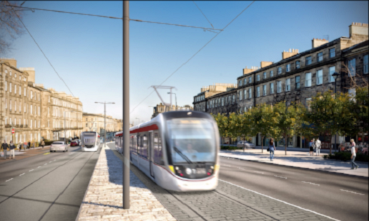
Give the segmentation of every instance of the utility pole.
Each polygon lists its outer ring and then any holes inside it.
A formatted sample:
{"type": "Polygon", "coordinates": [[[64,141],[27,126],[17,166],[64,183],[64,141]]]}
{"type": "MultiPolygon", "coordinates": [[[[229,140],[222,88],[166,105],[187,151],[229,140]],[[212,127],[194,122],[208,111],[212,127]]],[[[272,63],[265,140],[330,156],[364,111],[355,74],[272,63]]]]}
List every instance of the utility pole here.
{"type": "Polygon", "coordinates": [[[106,104],[116,104],[113,102],[94,102],[97,103],[104,104],[104,142],[103,146],[106,147],[106,104]]]}
{"type": "Polygon", "coordinates": [[[175,109],[177,112],[177,104],[176,93],[168,92],[168,94],[174,94],[175,96],[175,109]]]}
{"type": "Polygon", "coordinates": [[[129,120],[130,122],[129,113],[129,109],[130,111],[129,104],[129,1],[125,0],[127,1],[123,1],[123,158],[124,156],[123,163],[123,209],[130,209],[130,165],[129,150],[130,152],[129,145],[129,120]]]}

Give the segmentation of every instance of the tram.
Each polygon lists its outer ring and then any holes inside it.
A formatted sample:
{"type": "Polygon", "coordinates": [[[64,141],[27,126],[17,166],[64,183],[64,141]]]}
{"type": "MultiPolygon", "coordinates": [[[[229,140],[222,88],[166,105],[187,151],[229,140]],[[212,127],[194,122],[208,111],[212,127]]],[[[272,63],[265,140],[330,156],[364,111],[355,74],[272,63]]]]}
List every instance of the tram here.
{"type": "MultiPolygon", "coordinates": [[[[147,122],[134,127],[130,128],[130,161],[151,179],[164,189],[180,192],[193,191],[204,191],[213,190],[218,186],[219,166],[219,157],[218,155],[220,148],[218,127],[212,116],[204,112],[190,111],[173,111],[159,114],[159,115],[147,122]]],[[[123,145],[123,132],[117,132],[114,137],[117,149],[122,153],[123,145]]]]}
{"type": "Polygon", "coordinates": [[[100,136],[97,132],[93,131],[86,131],[81,133],[81,147],[82,151],[86,152],[93,151],[97,151],[99,147],[100,143],[100,136]]]}

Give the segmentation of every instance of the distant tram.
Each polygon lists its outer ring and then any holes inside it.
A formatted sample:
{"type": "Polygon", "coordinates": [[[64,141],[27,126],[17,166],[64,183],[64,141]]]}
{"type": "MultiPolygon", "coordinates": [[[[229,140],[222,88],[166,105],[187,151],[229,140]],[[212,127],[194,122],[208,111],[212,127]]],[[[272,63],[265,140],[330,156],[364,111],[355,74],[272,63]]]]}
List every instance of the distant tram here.
{"type": "MultiPolygon", "coordinates": [[[[204,112],[190,111],[173,111],[160,114],[151,120],[134,127],[130,128],[130,161],[161,187],[169,190],[181,192],[184,191],[201,191],[212,190],[216,188],[218,183],[219,165],[219,158],[218,154],[220,149],[219,136],[217,125],[212,116],[204,112]]],[[[115,133],[115,144],[119,151],[122,152],[123,142],[122,132],[115,133]]]]}
{"type": "Polygon", "coordinates": [[[100,136],[97,132],[93,131],[86,131],[81,133],[81,147],[82,151],[88,152],[89,151],[97,151],[99,147],[100,143],[100,136]]]}

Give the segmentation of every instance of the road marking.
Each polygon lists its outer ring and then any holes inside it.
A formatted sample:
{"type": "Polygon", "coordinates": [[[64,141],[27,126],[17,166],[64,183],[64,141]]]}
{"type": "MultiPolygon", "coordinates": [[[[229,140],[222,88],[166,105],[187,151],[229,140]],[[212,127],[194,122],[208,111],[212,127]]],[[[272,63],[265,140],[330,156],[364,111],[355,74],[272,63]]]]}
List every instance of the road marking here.
{"type": "Polygon", "coordinates": [[[351,191],[342,189],[339,189],[342,191],[351,193],[359,195],[366,195],[364,194],[363,194],[351,191]]]}
{"type": "Polygon", "coordinates": [[[23,173],[18,176],[21,176],[25,174],[26,173],[23,173]]]}
{"type": "Polygon", "coordinates": [[[45,163],[44,166],[48,164],[46,163],[45,163]]]}
{"type": "Polygon", "coordinates": [[[320,184],[310,183],[312,182],[301,181],[301,182],[309,184],[314,185],[320,186],[320,184]]]}
{"type": "Polygon", "coordinates": [[[50,164],[52,161],[49,161],[50,164]]]}
{"type": "Polygon", "coordinates": [[[28,171],[30,172],[34,170],[34,169],[30,170],[28,171]]]}
{"type": "Polygon", "coordinates": [[[42,167],[40,166],[36,167],[38,168],[42,167]]]}
{"type": "Polygon", "coordinates": [[[276,177],[280,178],[287,179],[287,177],[278,176],[274,175],[276,177]]]}
{"type": "Polygon", "coordinates": [[[254,172],[262,174],[266,174],[264,172],[254,171],[254,172]]]}
{"type": "Polygon", "coordinates": [[[47,155],[51,153],[49,152],[45,153],[42,155],[47,155]]]}
{"type": "Polygon", "coordinates": [[[14,179],[12,178],[5,181],[8,182],[14,179]]]}
{"type": "Polygon", "coordinates": [[[230,183],[230,182],[219,179],[221,181],[229,184],[240,188],[260,195],[283,203],[297,208],[301,209],[305,211],[311,212],[318,215],[325,217],[332,220],[339,221],[341,221],[340,220],[327,216],[323,214],[318,213],[314,211],[307,209],[301,207],[284,201],[277,199],[267,195],[245,188],[241,186],[235,185],[237,184],[230,183]]]}

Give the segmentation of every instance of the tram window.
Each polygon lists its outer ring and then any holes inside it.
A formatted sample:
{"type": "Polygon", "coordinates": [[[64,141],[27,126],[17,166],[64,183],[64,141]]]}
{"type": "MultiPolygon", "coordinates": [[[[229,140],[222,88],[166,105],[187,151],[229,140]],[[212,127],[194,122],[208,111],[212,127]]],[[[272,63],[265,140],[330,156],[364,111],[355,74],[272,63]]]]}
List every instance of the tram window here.
{"type": "Polygon", "coordinates": [[[137,152],[140,156],[141,154],[141,148],[142,140],[141,142],[142,136],[137,135],[137,144],[138,142],[137,147],[137,152]]]}
{"type": "Polygon", "coordinates": [[[153,145],[154,149],[154,162],[159,165],[164,165],[163,155],[162,146],[161,138],[158,132],[155,132],[154,135],[153,145]]]}
{"type": "Polygon", "coordinates": [[[141,154],[141,156],[147,159],[147,152],[148,144],[147,135],[145,134],[142,138],[141,154]]]}

